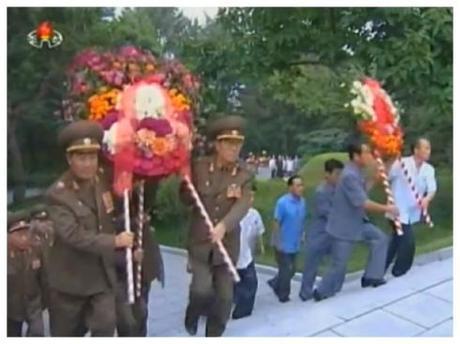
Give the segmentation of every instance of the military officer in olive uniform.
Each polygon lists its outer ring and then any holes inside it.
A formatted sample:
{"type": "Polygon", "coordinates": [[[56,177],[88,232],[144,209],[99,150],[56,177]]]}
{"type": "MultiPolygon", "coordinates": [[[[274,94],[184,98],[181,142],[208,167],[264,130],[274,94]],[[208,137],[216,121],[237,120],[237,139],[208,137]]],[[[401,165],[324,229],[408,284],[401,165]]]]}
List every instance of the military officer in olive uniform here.
{"type": "Polygon", "coordinates": [[[47,273],[49,250],[53,243],[54,234],[53,233],[52,223],[48,214],[46,205],[42,204],[36,204],[30,211],[30,230],[32,235],[39,240],[39,246],[42,260],[40,278],[40,286],[42,294],[42,299],[44,308],[48,308],[49,304],[49,287],[47,273]]]}
{"type": "Polygon", "coordinates": [[[44,326],[42,314],[43,306],[42,291],[40,283],[40,278],[42,271],[42,255],[40,243],[36,238],[31,235],[28,210],[8,214],[8,244],[7,285],[8,298],[7,307],[8,328],[7,335],[10,337],[18,337],[22,335],[22,328],[24,321],[27,325],[27,336],[44,336],[44,326]],[[26,246],[14,245],[15,241],[17,243],[28,243],[26,246]]]}
{"type": "MultiPolygon", "coordinates": [[[[244,140],[243,131],[244,120],[238,116],[229,116],[215,120],[208,128],[208,136],[214,143],[215,151],[212,155],[195,160],[192,165],[192,180],[205,207],[214,225],[212,231],[207,227],[197,207],[193,207],[191,222],[188,237],[188,245],[189,262],[192,275],[189,297],[189,303],[186,310],[185,323],[186,330],[192,335],[196,335],[198,320],[201,315],[207,316],[206,336],[222,336],[232,308],[233,292],[233,279],[216,244],[221,239],[234,264],[238,258],[240,234],[239,222],[245,216],[250,206],[251,185],[253,177],[252,173],[239,162],[239,154],[244,140]]],[[[193,205],[194,203],[185,185],[181,184],[181,197],[186,204],[193,205]]]]}
{"type": "Polygon", "coordinates": [[[83,336],[88,328],[92,336],[113,336],[116,322],[115,311],[115,248],[133,247],[133,234],[125,232],[116,235],[112,216],[114,208],[110,189],[99,166],[98,154],[104,130],[97,124],[89,121],[79,121],[71,124],[62,130],[59,136],[59,144],[65,150],[69,169],[47,190],[46,199],[55,234],[54,243],[49,252],[48,270],[48,278],[50,289],[50,328],[52,336],[83,336]]]}

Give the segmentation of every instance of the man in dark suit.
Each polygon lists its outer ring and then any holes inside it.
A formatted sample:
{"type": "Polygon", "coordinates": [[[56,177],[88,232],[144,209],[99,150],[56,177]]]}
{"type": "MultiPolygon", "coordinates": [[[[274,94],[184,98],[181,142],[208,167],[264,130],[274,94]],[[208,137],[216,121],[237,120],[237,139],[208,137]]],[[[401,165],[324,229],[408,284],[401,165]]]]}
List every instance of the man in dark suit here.
{"type": "Polygon", "coordinates": [[[348,260],[357,241],[363,241],[368,245],[370,252],[363,277],[361,281],[362,287],[372,286],[377,287],[386,283],[383,277],[384,273],[388,240],[386,235],[369,221],[366,211],[378,212],[383,213],[387,212],[397,215],[399,210],[393,205],[381,204],[368,199],[366,181],[362,170],[367,166],[372,165],[375,161],[369,146],[361,140],[357,139],[348,146],[349,163],[344,168],[335,191],[332,208],[325,231],[332,236],[332,263],[318,287],[313,293],[315,300],[319,301],[335,294],[341,287],[345,277],[348,260]]]}
{"type": "Polygon", "coordinates": [[[313,286],[316,278],[319,265],[323,257],[330,253],[332,240],[330,236],[326,231],[326,224],[331,211],[333,198],[338,180],[343,168],[343,163],[335,159],[329,159],[324,163],[325,175],[325,180],[316,189],[313,201],[313,216],[311,224],[307,234],[305,260],[299,297],[304,301],[312,298],[313,292],[313,286]]]}

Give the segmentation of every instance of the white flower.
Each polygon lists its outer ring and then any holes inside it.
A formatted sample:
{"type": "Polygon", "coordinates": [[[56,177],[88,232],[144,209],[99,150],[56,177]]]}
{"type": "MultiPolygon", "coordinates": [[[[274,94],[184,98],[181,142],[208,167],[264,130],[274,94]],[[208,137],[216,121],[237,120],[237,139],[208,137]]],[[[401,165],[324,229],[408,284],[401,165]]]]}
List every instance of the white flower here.
{"type": "Polygon", "coordinates": [[[138,87],[136,91],[135,104],[134,103],[136,115],[139,120],[146,118],[160,118],[165,116],[166,112],[166,100],[165,95],[162,89],[159,85],[154,84],[150,85],[143,85],[138,87]]]}
{"type": "Polygon", "coordinates": [[[115,152],[115,144],[116,132],[118,125],[118,123],[114,123],[110,128],[109,130],[104,130],[103,142],[107,147],[109,153],[113,155],[115,152]]]}
{"type": "Polygon", "coordinates": [[[355,80],[352,85],[352,86],[354,89],[358,89],[362,88],[362,83],[359,81],[355,80]]]}

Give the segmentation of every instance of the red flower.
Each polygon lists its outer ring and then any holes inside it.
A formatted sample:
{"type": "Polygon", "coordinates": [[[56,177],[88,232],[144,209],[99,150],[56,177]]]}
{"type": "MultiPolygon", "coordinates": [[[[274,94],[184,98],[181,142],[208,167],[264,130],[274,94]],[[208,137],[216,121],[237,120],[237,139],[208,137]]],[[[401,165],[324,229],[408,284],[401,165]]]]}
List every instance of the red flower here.
{"type": "Polygon", "coordinates": [[[139,128],[145,128],[153,131],[158,136],[163,137],[167,135],[172,133],[172,128],[170,125],[168,120],[164,119],[144,118],[140,123],[139,128]]]}

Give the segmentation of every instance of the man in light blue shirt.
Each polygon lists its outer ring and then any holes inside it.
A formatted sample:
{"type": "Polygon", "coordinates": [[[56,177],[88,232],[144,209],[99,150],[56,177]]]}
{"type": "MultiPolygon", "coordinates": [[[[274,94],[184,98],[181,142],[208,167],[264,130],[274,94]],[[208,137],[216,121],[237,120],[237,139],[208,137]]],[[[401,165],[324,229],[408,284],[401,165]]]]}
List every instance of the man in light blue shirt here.
{"type": "MultiPolygon", "coordinates": [[[[422,209],[417,202],[413,192],[410,187],[407,179],[404,175],[400,161],[395,161],[392,165],[389,174],[390,182],[396,205],[399,210],[399,218],[402,225],[403,235],[401,236],[394,234],[388,249],[386,265],[386,270],[395,259],[392,270],[392,274],[396,277],[403,275],[411,268],[415,253],[415,237],[413,233],[412,225],[422,221],[422,209]]],[[[437,187],[434,167],[426,162],[429,160],[431,152],[431,143],[425,138],[419,138],[412,147],[412,156],[402,158],[410,177],[413,181],[419,194],[422,198],[422,207],[428,210],[429,205],[434,197],[437,187]]]]}
{"type": "Polygon", "coordinates": [[[304,188],[302,180],[299,176],[295,175],[289,178],[287,184],[288,184],[289,192],[278,199],[275,208],[274,215],[275,223],[272,240],[275,247],[275,255],[279,269],[277,275],[268,282],[277,296],[280,302],[285,302],[289,301],[290,287],[290,283],[296,269],[295,263],[297,255],[300,249],[300,245],[304,231],[306,215],[306,205],[303,196],[303,192],[304,188]]]}

